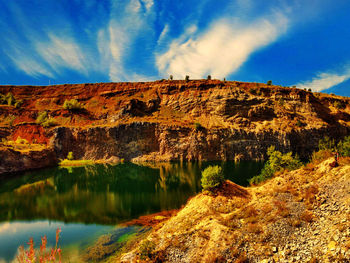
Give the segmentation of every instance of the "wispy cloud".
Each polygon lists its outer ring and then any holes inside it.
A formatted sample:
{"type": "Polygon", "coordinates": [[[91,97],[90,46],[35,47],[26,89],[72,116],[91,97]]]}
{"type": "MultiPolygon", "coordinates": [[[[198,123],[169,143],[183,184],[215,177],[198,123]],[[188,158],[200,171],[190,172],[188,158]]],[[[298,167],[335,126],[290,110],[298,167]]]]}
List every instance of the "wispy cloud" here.
{"type": "Polygon", "coordinates": [[[350,79],[350,69],[346,69],[343,73],[339,74],[335,73],[320,73],[310,81],[301,82],[295,85],[299,88],[304,89],[312,89],[312,91],[316,91],[317,92],[328,89],[341,83],[349,79],[350,79]]]}
{"type": "Polygon", "coordinates": [[[54,76],[53,72],[44,64],[37,58],[36,54],[30,53],[32,54],[28,54],[28,52],[24,46],[20,44],[19,44],[15,41],[10,40],[6,40],[11,48],[7,55],[15,66],[20,70],[24,72],[28,75],[36,78],[42,75],[47,76],[53,78],[54,76]]]}
{"type": "Polygon", "coordinates": [[[135,80],[134,77],[138,79],[142,76],[132,72],[128,72],[124,64],[125,58],[129,56],[133,51],[131,47],[134,43],[135,39],[145,34],[149,34],[150,36],[153,29],[150,25],[155,16],[153,0],[131,0],[126,2],[116,2],[112,5],[111,16],[108,27],[99,31],[98,38],[97,40],[102,63],[108,65],[109,78],[112,81],[135,80]]]}
{"type": "Polygon", "coordinates": [[[169,50],[162,54],[159,54],[156,59],[157,67],[162,75],[167,75],[171,74],[178,78],[183,78],[186,74],[194,78],[200,78],[212,73],[213,77],[222,78],[236,71],[249,57],[252,53],[273,42],[287,29],[288,21],[286,17],[281,14],[277,13],[273,16],[259,19],[249,24],[244,24],[232,23],[227,20],[222,20],[214,24],[209,30],[202,34],[190,34],[187,32],[182,36],[171,43],[169,50]],[[191,35],[189,38],[185,35],[191,35]]]}
{"type": "Polygon", "coordinates": [[[78,44],[71,38],[67,36],[59,37],[53,33],[49,33],[48,36],[49,41],[46,42],[38,41],[35,44],[37,52],[43,59],[54,71],[59,72],[60,69],[65,68],[69,68],[86,74],[87,71],[84,65],[84,56],[82,51],[78,44]]]}

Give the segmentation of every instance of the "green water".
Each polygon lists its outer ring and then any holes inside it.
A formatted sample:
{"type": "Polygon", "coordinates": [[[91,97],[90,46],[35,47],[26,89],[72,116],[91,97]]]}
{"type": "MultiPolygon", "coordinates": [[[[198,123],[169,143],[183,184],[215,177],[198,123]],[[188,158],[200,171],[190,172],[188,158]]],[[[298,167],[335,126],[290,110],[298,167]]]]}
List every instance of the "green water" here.
{"type": "MultiPolygon", "coordinates": [[[[230,162],[197,162],[195,163],[162,163],[139,165],[128,163],[116,165],[99,165],[70,168],[53,168],[30,172],[9,178],[0,178],[0,261],[10,262],[15,256],[18,246],[25,243],[31,237],[40,242],[40,236],[47,235],[54,240],[54,234],[57,227],[62,229],[61,245],[63,250],[76,255],[80,253],[100,235],[110,232],[123,229],[119,224],[143,215],[181,207],[189,197],[194,195],[201,190],[200,183],[200,177],[201,171],[211,164],[217,164],[223,167],[225,177],[241,185],[247,185],[247,180],[260,172],[263,164],[254,162],[242,162],[238,163],[230,162]]],[[[136,230],[130,228],[130,232],[136,230]]],[[[128,229],[122,234],[128,233],[128,229]]]]}

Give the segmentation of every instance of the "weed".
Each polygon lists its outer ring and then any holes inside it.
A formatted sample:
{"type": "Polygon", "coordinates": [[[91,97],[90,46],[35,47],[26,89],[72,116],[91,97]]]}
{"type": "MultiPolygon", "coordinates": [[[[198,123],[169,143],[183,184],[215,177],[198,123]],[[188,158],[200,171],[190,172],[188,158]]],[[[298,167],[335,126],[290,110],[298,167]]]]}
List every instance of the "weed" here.
{"type": "Polygon", "coordinates": [[[19,256],[18,254],[17,259],[20,263],[24,263],[31,262],[29,263],[41,262],[39,263],[50,262],[61,262],[61,250],[59,246],[58,248],[58,243],[59,241],[61,229],[57,227],[56,234],[56,242],[55,247],[50,250],[52,251],[47,251],[47,236],[41,237],[41,243],[39,252],[38,250],[34,248],[34,243],[33,238],[30,238],[29,242],[27,243],[29,246],[28,250],[25,250],[23,246],[19,246],[19,256]]]}

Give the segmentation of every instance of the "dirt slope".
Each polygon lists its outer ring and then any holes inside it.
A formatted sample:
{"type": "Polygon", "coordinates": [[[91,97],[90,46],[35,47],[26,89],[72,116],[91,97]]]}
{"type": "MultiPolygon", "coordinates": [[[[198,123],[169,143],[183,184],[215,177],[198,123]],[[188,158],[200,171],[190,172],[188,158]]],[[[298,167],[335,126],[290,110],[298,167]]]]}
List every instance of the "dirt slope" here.
{"type": "Polygon", "coordinates": [[[148,239],[155,249],[148,254],[140,247],[122,257],[122,262],[134,262],[142,256],[148,261],[155,262],[159,260],[166,262],[349,262],[350,256],[350,167],[349,160],[342,159],[340,167],[332,168],[328,165],[334,160],[329,159],[316,166],[312,165],[292,172],[287,172],[276,177],[261,186],[244,188],[227,181],[222,188],[212,195],[202,193],[191,199],[181,211],[153,232],[148,239]]]}

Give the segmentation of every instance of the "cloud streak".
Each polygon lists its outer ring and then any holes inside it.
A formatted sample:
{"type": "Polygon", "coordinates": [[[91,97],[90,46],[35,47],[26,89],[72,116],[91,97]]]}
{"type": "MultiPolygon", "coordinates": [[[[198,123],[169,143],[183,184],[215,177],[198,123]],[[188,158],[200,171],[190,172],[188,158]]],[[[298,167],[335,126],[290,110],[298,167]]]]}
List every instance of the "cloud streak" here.
{"type": "Polygon", "coordinates": [[[349,79],[350,79],[350,69],[347,69],[344,73],[340,74],[332,73],[320,73],[310,81],[301,82],[295,85],[299,88],[302,89],[310,89],[313,91],[317,92],[325,90],[337,85],[349,79]]]}
{"type": "Polygon", "coordinates": [[[263,18],[255,21],[249,24],[239,24],[231,23],[227,20],[222,20],[214,24],[209,30],[202,34],[192,34],[186,33],[171,43],[169,48],[165,53],[157,55],[156,62],[159,71],[163,76],[171,74],[178,78],[182,78],[186,75],[190,75],[193,78],[201,78],[210,73],[213,77],[220,78],[224,77],[236,71],[248,59],[251,54],[264,47],[274,42],[282,34],[287,30],[288,24],[288,19],[281,14],[276,14],[275,16],[263,18]]]}
{"type": "Polygon", "coordinates": [[[86,69],[84,65],[84,58],[83,53],[80,48],[78,44],[72,39],[66,36],[64,37],[58,37],[53,33],[48,33],[49,42],[44,42],[38,41],[36,44],[36,51],[43,59],[55,72],[59,72],[63,68],[70,68],[85,74],[87,73],[86,69]]]}

